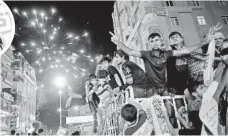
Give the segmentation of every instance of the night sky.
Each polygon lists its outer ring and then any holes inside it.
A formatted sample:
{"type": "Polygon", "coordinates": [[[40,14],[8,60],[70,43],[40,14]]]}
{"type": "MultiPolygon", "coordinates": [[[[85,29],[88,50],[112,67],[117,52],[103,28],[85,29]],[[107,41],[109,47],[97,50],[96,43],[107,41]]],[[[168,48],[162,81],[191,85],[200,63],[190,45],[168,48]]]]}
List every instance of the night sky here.
{"type": "MultiPolygon", "coordinates": [[[[27,2],[19,1],[6,1],[6,3],[11,9],[16,8],[25,10],[34,8],[41,9],[49,9],[52,7],[56,8],[58,15],[63,17],[65,24],[64,28],[73,32],[81,31],[85,30],[89,32],[91,40],[92,51],[91,54],[97,53],[108,54],[112,55],[116,47],[111,41],[111,36],[109,35],[109,31],[113,31],[112,14],[114,1],[79,1],[52,1],[48,2],[44,1],[31,1],[27,2]]],[[[59,126],[59,114],[57,111],[59,104],[59,96],[56,91],[56,89],[51,85],[53,80],[49,77],[53,77],[57,73],[62,73],[57,69],[53,70],[45,73],[42,77],[38,79],[38,82],[44,82],[45,88],[39,91],[39,96],[42,95],[42,103],[39,108],[40,114],[40,120],[50,128],[55,128],[59,126]]],[[[80,84],[71,77],[67,77],[68,80],[73,88],[73,91],[85,96],[84,88],[82,81],[80,84]]],[[[19,36],[15,36],[13,43],[17,50],[23,52],[23,49],[21,49],[18,42],[28,37],[19,36]]],[[[77,100],[78,99],[73,99],[72,105],[81,105],[85,104],[85,98],[77,100]]],[[[36,58],[28,55],[24,55],[31,64],[36,58]]],[[[95,67],[94,65],[87,69],[92,73],[95,67]]],[[[65,92],[63,96],[64,102],[68,96],[65,92]]],[[[65,102],[61,105],[65,107],[65,102]]],[[[62,114],[65,116],[67,115],[64,113],[62,114]]]]}

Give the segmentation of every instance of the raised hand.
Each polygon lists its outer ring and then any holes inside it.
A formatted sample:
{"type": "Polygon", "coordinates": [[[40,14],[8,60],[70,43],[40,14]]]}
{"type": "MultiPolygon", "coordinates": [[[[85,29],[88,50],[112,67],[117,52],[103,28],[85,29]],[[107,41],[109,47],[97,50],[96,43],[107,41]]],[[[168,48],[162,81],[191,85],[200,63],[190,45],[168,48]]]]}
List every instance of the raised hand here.
{"type": "Polygon", "coordinates": [[[113,37],[111,37],[111,41],[117,45],[118,46],[120,42],[119,38],[114,34],[111,32],[108,33],[113,37]]]}
{"type": "Polygon", "coordinates": [[[205,42],[208,43],[214,38],[214,34],[224,26],[220,25],[222,24],[218,22],[219,23],[215,24],[217,25],[209,29],[209,31],[206,38],[205,37],[205,42]]]}

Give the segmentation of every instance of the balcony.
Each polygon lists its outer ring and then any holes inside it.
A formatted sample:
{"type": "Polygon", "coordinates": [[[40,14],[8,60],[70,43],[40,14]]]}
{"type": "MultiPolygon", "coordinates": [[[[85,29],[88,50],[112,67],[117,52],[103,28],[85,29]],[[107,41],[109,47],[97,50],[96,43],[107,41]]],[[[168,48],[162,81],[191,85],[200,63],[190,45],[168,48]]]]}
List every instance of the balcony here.
{"type": "Polygon", "coordinates": [[[4,117],[11,116],[10,109],[11,103],[12,102],[8,100],[3,97],[3,94],[1,94],[1,108],[0,113],[1,111],[1,117],[4,117]]]}
{"type": "Polygon", "coordinates": [[[1,76],[1,82],[2,88],[12,88],[13,84],[13,72],[10,68],[3,64],[2,63],[1,76]]]}

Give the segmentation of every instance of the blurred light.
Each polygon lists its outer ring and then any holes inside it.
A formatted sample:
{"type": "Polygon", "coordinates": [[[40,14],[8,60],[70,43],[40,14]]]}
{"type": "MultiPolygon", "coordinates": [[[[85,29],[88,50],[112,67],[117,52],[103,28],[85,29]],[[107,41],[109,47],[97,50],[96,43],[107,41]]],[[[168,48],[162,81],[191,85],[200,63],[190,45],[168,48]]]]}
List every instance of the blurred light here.
{"type": "Polygon", "coordinates": [[[62,47],[60,49],[64,50],[66,48],[62,47]]]}
{"type": "Polygon", "coordinates": [[[66,79],[63,77],[56,77],[54,81],[54,84],[59,88],[60,88],[64,87],[66,83],[66,79]]]}
{"type": "Polygon", "coordinates": [[[91,58],[91,56],[88,56],[88,58],[91,58]]]}
{"type": "Polygon", "coordinates": [[[63,67],[63,65],[60,66],[63,67]]]}
{"type": "Polygon", "coordinates": [[[55,38],[52,36],[50,36],[50,39],[53,40],[55,38]]]}
{"type": "Polygon", "coordinates": [[[53,7],[51,10],[52,14],[56,12],[56,11],[53,7]]]}
{"type": "Polygon", "coordinates": [[[41,15],[43,17],[45,15],[44,12],[41,12],[40,16],[41,15]]]}
{"type": "Polygon", "coordinates": [[[41,69],[40,68],[39,73],[42,73],[44,71],[41,69]]]}
{"type": "Polygon", "coordinates": [[[33,48],[36,44],[37,43],[31,42],[31,46],[33,46],[33,48]]]}
{"type": "Polygon", "coordinates": [[[44,57],[41,59],[44,61],[46,61],[46,58],[44,57]]]}
{"type": "Polygon", "coordinates": [[[46,30],[43,30],[44,33],[46,33],[46,30]]]}
{"type": "Polygon", "coordinates": [[[30,50],[26,50],[26,53],[29,53],[30,50]]]}
{"type": "Polygon", "coordinates": [[[42,42],[42,45],[44,45],[44,42],[42,42]]]}
{"type": "Polygon", "coordinates": [[[62,94],[62,91],[60,89],[59,94],[62,94]]]}
{"type": "Polygon", "coordinates": [[[51,68],[54,68],[53,64],[52,66],[51,64],[51,68]]]}
{"type": "Polygon", "coordinates": [[[59,22],[63,21],[62,20],[61,16],[59,19],[59,22]]]}
{"type": "Polygon", "coordinates": [[[65,71],[68,73],[69,71],[66,69],[65,71]]]}
{"type": "Polygon", "coordinates": [[[76,106],[73,108],[76,110],[78,110],[78,107],[76,106]]]}
{"type": "Polygon", "coordinates": [[[82,35],[86,37],[87,35],[88,37],[88,33],[86,32],[82,35]]]}
{"type": "Polygon", "coordinates": [[[27,44],[21,43],[21,46],[25,46],[27,44]]]}
{"type": "Polygon", "coordinates": [[[35,22],[33,20],[31,23],[32,26],[35,26],[35,22]]]}
{"type": "Polygon", "coordinates": [[[60,62],[60,60],[58,59],[56,59],[56,62],[60,62]]]}
{"type": "Polygon", "coordinates": [[[92,59],[89,61],[94,62],[94,60],[92,59]]]}
{"type": "Polygon", "coordinates": [[[21,13],[25,16],[27,16],[27,12],[26,13],[25,11],[21,13]]]}
{"type": "Polygon", "coordinates": [[[78,40],[79,38],[79,36],[76,36],[74,39],[78,40]]]}
{"type": "Polygon", "coordinates": [[[62,54],[62,51],[59,51],[60,54],[62,54]]]}
{"type": "Polygon", "coordinates": [[[54,54],[56,54],[56,51],[53,51],[54,54]]]}
{"type": "Polygon", "coordinates": [[[36,61],[36,64],[39,64],[39,61],[36,61]]]}
{"type": "Polygon", "coordinates": [[[63,110],[59,108],[57,111],[60,112],[63,110]]]}
{"type": "Polygon", "coordinates": [[[49,17],[45,17],[46,21],[48,18],[49,17]]]}
{"type": "Polygon", "coordinates": [[[73,43],[67,43],[71,45],[73,43]]]}
{"type": "MultiPolygon", "coordinates": [[[[40,25],[41,29],[43,26],[43,24],[41,22],[40,25]]],[[[45,29],[45,31],[46,31],[46,30],[45,29]]]]}
{"type": "Polygon", "coordinates": [[[73,35],[71,34],[67,37],[71,38],[73,35]]]}
{"type": "Polygon", "coordinates": [[[80,53],[84,53],[85,52],[82,48],[80,51],[80,53]]]}
{"type": "Polygon", "coordinates": [[[16,13],[18,13],[18,9],[17,10],[16,8],[12,10],[16,13]]]}
{"type": "Polygon", "coordinates": [[[72,68],[76,70],[76,67],[74,67],[72,68]]]}
{"type": "Polygon", "coordinates": [[[37,54],[40,54],[42,50],[41,49],[37,51],[37,54]]]}
{"type": "Polygon", "coordinates": [[[42,84],[41,87],[42,88],[45,86],[42,84]]]}
{"type": "Polygon", "coordinates": [[[35,15],[37,13],[35,9],[34,8],[33,12],[35,15]]]}

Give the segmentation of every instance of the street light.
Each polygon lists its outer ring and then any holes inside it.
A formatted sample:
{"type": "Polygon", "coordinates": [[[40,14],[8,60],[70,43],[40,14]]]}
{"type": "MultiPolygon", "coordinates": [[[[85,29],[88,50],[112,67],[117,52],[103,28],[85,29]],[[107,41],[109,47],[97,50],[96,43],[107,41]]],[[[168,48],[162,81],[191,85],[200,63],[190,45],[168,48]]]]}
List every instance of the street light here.
{"type": "Polygon", "coordinates": [[[62,115],[62,108],[61,104],[62,90],[61,89],[65,86],[66,82],[66,79],[63,77],[58,77],[54,80],[54,84],[58,87],[60,96],[60,106],[59,110],[60,114],[60,127],[62,127],[62,117],[61,119],[62,115]]]}

